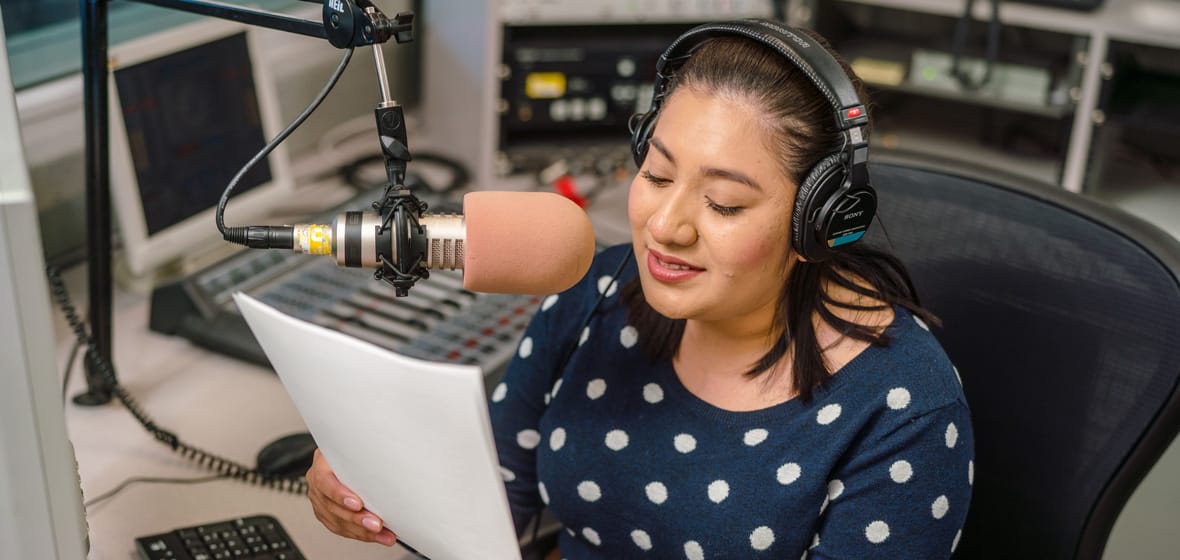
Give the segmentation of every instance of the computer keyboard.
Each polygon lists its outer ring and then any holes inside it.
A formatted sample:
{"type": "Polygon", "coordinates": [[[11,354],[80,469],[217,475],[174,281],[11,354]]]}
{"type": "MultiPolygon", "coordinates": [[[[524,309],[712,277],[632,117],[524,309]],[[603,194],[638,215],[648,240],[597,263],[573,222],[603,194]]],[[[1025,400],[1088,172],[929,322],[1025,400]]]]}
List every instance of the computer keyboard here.
{"type": "Polygon", "coordinates": [[[136,538],[136,547],[142,560],[303,560],[305,559],[276,518],[269,515],[256,515],[248,517],[210,523],[178,529],[164,533],[136,538]]]}

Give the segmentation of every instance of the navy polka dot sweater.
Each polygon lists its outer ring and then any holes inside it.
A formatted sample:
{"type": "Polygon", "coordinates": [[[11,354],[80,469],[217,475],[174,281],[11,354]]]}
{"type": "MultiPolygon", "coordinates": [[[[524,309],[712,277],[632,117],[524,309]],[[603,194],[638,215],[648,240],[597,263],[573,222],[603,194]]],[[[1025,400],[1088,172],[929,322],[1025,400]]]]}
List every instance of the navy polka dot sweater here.
{"type": "Polygon", "coordinates": [[[544,507],[548,507],[565,527],[559,543],[563,558],[792,559],[928,559],[949,557],[958,540],[971,494],[973,445],[969,413],[955,370],[936,340],[914,316],[899,308],[889,332],[895,338],[889,347],[869,347],[816,390],[810,403],[795,399],[752,413],[725,411],[698,399],[681,385],[670,362],[651,360],[636,344],[643,333],[628,325],[617,288],[636,276],[635,262],[629,262],[613,285],[611,275],[628,251],[621,245],[601,252],[586,278],[566,292],[546,298],[528,328],[502,383],[493,390],[490,407],[500,462],[518,532],[544,507]],[[607,296],[586,329],[576,332],[603,289],[607,296]],[[576,341],[577,347],[561,372],[556,371],[576,341]]]}

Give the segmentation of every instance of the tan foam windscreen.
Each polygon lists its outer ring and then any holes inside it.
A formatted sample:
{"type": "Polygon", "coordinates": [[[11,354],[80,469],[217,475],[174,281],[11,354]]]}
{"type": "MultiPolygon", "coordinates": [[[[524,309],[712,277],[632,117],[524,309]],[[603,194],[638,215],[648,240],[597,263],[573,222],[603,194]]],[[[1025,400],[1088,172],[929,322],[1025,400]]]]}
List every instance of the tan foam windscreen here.
{"type": "Polygon", "coordinates": [[[482,191],[465,194],[463,203],[466,231],[463,284],[465,288],[477,292],[545,295],[562,291],[572,286],[586,274],[595,253],[595,240],[592,226],[585,211],[569,200],[555,193],[525,192],[482,191]]]}

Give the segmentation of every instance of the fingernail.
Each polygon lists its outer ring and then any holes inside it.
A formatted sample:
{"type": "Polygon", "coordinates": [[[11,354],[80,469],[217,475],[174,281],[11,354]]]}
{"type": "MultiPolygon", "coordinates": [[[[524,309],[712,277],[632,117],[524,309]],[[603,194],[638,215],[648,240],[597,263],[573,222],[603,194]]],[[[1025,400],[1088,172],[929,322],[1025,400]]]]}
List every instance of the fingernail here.
{"type": "Polygon", "coordinates": [[[345,507],[351,510],[356,511],[360,509],[360,502],[355,498],[350,496],[343,499],[345,507]]]}
{"type": "Polygon", "coordinates": [[[380,533],[376,538],[377,542],[388,547],[389,546],[393,546],[396,542],[395,538],[385,533],[380,533]]]}
{"type": "Polygon", "coordinates": [[[376,532],[380,531],[381,525],[378,520],[372,517],[365,517],[362,522],[365,527],[371,531],[376,532]]]}

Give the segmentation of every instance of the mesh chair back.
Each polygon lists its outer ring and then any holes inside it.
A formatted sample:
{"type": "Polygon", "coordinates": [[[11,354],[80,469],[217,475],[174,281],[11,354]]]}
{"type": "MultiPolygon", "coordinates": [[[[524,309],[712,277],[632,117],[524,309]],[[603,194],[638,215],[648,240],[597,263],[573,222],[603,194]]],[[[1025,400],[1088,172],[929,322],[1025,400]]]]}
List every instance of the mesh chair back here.
{"type": "Polygon", "coordinates": [[[1162,231],[1125,213],[1055,187],[1029,184],[1007,178],[997,183],[974,172],[922,164],[877,163],[872,168],[872,182],[880,194],[880,222],[871,237],[874,244],[892,249],[909,267],[922,302],[944,321],[935,331],[959,371],[972,412],[976,442],[973,501],[955,558],[1099,558],[1114,521],[1132,491],[1171,441],[1180,426],[1177,381],[1180,376],[1180,244],[1162,231]]]}

